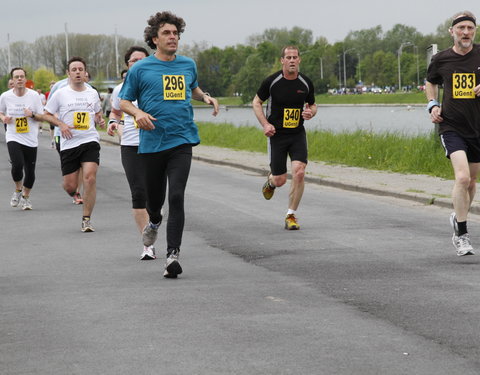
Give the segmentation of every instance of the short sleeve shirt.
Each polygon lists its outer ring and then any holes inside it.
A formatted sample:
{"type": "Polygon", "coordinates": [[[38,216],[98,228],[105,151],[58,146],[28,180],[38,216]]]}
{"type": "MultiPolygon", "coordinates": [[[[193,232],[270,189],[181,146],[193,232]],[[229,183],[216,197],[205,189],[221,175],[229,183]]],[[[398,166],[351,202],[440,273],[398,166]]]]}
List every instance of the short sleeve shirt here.
{"type": "Polygon", "coordinates": [[[14,141],[26,146],[33,147],[38,147],[38,138],[39,122],[30,117],[25,117],[24,109],[27,108],[36,113],[43,113],[43,105],[40,97],[37,92],[27,88],[25,94],[22,96],[17,96],[14,92],[14,90],[9,90],[3,93],[0,97],[0,111],[6,115],[12,117],[13,121],[7,125],[6,133],[6,143],[14,141]]]}
{"type": "Polygon", "coordinates": [[[473,88],[480,84],[480,46],[475,44],[470,52],[465,55],[460,55],[454,52],[452,48],[440,52],[433,56],[432,60],[428,68],[427,77],[427,81],[437,85],[443,85],[442,112],[443,121],[439,125],[439,133],[441,134],[446,131],[455,131],[465,138],[476,138],[480,137],[480,98],[473,93],[473,88]]]}
{"type": "Polygon", "coordinates": [[[122,99],[138,103],[138,108],[154,117],[155,129],[148,131],[139,129],[139,153],[154,153],[173,148],[183,144],[197,145],[200,141],[197,127],[193,120],[193,111],[191,103],[192,90],[198,87],[196,66],[193,60],[183,56],[177,55],[173,61],[162,61],[152,55],[135,63],[129,70],[119,96],[122,99]]]}
{"type": "Polygon", "coordinates": [[[71,132],[73,136],[70,140],[61,136],[60,141],[60,151],[74,148],[86,143],[94,141],[99,142],[99,136],[95,126],[95,114],[101,111],[101,103],[97,91],[91,87],[85,86],[85,90],[81,91],[73,90],[69,85],[59,89],[50,95],[49,99],[45,107],[46,111],[52,114],[58,114],[58,118],[66,124],[72,127],[71,132]]]}
{"type": "MultiPolygon", "coordinates": [[[[121,140],[121,146],[139,146],[139,129],[133,116],[122,112],[123,130],[121,140]]],[[[111,98],[112,100],[112,108],[118,111],[121,111],[120,104],[120,99],[119,94],[124,82],[122,82],[114,88],[111,98]]],[[[137,101],[132,102],[132,104],[138,107],[137,101]]]]}
{"type": "Polygon", "coordinates": [[[262,83],[256,95],[263,101],[268,100],[266,111],[266,117],[269,122],[275,126],[277,133],[297,133],[304,130],[302,113],[305,102],[312,106],[315,102],[314,89],[312,81],[306,76],[300,73],[296,79],[290,80],[284,78],[281,70],[266,78],[262,83]]]}

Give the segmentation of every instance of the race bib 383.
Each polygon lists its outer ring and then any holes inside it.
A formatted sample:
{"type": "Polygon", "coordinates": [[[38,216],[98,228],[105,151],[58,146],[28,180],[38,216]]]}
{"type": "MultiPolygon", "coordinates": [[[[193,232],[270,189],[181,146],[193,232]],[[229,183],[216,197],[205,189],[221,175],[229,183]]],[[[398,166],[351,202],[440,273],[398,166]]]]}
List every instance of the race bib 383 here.
{"type": "Polygon", "coordinates": [[[452,91],[454,99],[472,99],[476,97],[473,89],[476,85],[476,77],[474,73],[453,73],[453,84],[452,91]]]}

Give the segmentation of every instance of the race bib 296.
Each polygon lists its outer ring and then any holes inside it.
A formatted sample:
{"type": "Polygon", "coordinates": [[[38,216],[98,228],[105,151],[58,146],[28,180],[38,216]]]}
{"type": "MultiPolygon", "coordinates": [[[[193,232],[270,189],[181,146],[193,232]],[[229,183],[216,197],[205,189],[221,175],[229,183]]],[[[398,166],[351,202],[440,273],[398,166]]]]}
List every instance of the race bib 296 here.
{"type": "Polygon", "coordinates": [[[186,100],[185,79],[185,75],[164,75],[163,78],[164,100],[186,100]]]}

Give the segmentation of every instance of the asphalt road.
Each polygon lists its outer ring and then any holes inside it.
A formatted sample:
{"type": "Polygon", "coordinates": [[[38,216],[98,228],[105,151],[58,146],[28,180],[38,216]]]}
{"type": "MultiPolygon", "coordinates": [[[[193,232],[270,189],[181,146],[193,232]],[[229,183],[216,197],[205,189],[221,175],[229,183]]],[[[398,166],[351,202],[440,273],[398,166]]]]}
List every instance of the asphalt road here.
{"type": "MultiPolygon", "coordinates": [[[[480,374],[480,343],[478,318],[480,290],[480,256],[457,258],[451,244],[447,210],[394,199],[344,191],[308,184],[299,214],[301,231],[288,232],[282,228],[289,189],[278,189],[272,201],[264,201],[259,190],[265,178],[247,171],[194,162],[186,196],[187,219],[180,261],[185,271],[176,281],[162,278],[163,260],[140,262],[141,241],[131,218],[129,193],[116,146],[102,145],[97,202],[92,220],[96,233],[80,233],[81,208],[73,205],[62,189],[57,152],[49,149],[48,138],[42,135],[37,168],[37,180],[31,197],[34,209],[28,213],[8,206],[12,188],[5,142],[0,141],[0,225],[0,374],[399,374],[480,374]]],[[[480,231],[477,217],[469,225],[474,241],[480,231]]],[[[163,231],[157,243],[157,255],[162,256],[165,243],[163,231]]]]}

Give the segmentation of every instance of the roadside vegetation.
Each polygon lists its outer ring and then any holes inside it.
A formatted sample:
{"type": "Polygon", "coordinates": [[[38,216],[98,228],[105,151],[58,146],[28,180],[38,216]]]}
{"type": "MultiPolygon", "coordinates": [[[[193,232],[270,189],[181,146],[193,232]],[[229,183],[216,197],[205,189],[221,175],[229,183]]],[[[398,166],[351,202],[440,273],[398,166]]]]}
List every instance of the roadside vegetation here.
{"type": "MultiPolygon", "coordinates": [[[[325,94],[316,95],[316,103],[320,105],[344,105],[367,104],[386,104],[390,105],[401,104],[419,104],[426,105],[426,99],[424,91],[415,91],[399,93],[389,93],[375,94],[371,93],[339,95],[325,94]]],[[[250,102],[246,104],[242,103],[242,98],[237,96],[238,97],[217,97],[220,105],[225,106],[249,106],[250,102]]],[[[193,105],[206,105],[205,103],[193,101],[193,105]]]]}
{"type": "MultiPolygon", "coordinates": [[[[429,136],[408,136],[397,133],[387,133],[377,134],[367,131],[362,131],[335,133],[328,131],[307,132],[309,149],[309,160],[379,170],[410,174],[424,174],[449,179],[453,178],[449,161],[444,155],[437,136],[433,133],[429,136]]],[[[216,124],[203,122],[198,124],[202,144],[233,149],[266,153],[266,140],[261,129],[254,127],[236,127],[230,124],[216,124]]]]}
{"type": "Polygon", "coordinates": [[[317,104],[346,104],[350,105],[355,104],[387,104],[391,105],[398,104],[422,104],[426,105],[426,99],[424,91],[411,91],[413,92],[391,93],[383,93],[379,94],[369,93],[360,94],[340,95],[323,94],[315,96],[317,104]]]}

